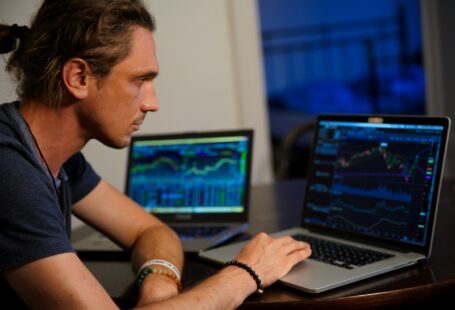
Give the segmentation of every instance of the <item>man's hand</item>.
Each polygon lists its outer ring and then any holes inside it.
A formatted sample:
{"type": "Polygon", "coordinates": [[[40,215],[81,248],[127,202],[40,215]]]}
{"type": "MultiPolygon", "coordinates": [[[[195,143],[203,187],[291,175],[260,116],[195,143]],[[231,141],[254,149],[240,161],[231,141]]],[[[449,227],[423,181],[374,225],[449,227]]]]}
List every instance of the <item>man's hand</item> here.
{"type": "Polygon", "coordinates": [[[311,247],[306,243],[294,240],[292,237],[288,236],[273,239],[265,233],[259,233],[242,249],[236,259],[250,266],[259,276],[264,286],[268,286],[288,273],[291,268],[296,264],[302,261],[311,255],[311,247]]]}

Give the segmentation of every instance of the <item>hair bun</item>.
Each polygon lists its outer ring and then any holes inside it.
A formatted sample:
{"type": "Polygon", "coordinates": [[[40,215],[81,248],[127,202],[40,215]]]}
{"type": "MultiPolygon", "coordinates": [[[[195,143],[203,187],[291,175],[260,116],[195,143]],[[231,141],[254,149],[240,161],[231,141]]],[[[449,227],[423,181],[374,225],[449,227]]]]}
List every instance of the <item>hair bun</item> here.
{"type": "Polygon", "coordinates": [[[11,35],[16,39],[23,39],[28,35],[29,29],[27,26],[18,26],[17,24],[13,24],[11,27],[11,35]]]}
{"type": "Polygon", "coordinates": [[[18,39],[23,40],[27,37],[29,32],[29,28],[26,26],[18,26],[17,24],[13,24],[7,32],[7,33],[0,36],[0,54],[8,53],[12,51],[16,48],[16,40],[18,39]]]}

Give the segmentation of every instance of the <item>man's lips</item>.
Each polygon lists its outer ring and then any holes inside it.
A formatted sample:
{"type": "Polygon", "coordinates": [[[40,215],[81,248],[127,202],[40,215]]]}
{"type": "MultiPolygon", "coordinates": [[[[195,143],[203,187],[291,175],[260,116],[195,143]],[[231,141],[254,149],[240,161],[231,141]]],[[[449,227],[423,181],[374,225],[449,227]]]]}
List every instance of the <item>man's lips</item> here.
{"type": "Polygon", "coordinates": [[[133,122],[133,124],[132,125],[134,130],[139,130],[141,125],[143,124],[144,119],[140,119],[140,120],[133,122]]]}

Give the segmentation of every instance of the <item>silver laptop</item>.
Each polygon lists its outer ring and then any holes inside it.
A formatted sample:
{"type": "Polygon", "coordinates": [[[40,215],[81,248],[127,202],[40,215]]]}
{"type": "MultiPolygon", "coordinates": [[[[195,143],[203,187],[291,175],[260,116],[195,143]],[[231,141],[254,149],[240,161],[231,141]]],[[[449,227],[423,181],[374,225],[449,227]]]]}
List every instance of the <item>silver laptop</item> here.
{"type": "MultiPolygon", "coordinates": [[[[450,122],[449,118],[441,117],[323,115],[318,118],[305,192],[301,226],[277,233],[272,236],[288,235],[311,243],[313,256],[296,266],[280,281],[285,284],[310,293],[319,293],[417,263],[429,257],[431,249],[450,122]]],[[[200,253],[199,257],[222,263],[235,257],[244,243],[236,243],[200,253]]]]}
{"type": "MultiPolygon", "coordinates": [[[[248,229],[248,210],[253,139],[253,129],[236,130],[134,136],[129,148],[125,193],[139,204],[146,210],[171,226],[180,236],[185,252],[195,252],[218,245],[232,237],[248,229]]],[[[98,232],[74,243],[75,250],[82,251],[120,250],[121,249],[98,232]]]]}

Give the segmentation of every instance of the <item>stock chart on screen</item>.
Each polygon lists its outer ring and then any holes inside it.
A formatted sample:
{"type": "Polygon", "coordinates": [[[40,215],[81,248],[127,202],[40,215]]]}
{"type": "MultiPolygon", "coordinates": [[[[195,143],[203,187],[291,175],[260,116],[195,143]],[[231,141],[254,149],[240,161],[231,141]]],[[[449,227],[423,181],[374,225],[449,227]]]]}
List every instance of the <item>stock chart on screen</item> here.
{"type": "Polygon", "coordinates": [[[247,165],[249,146],[247,137],[240,136],[238,137],[211,137],[184,139],[176,139],[149,141],[136,141],[132,147],[131,161],[129,171],[129,178],[128,195],[150,212],[157,213],[209,213],[242,212],[244,207],[245,184],[247,180],[247,165]]]}
{"type": "Polygon", "coordinates": [[[437,160],[440,150],[442,126],[434,126],[403,124],[328,123],[321,124],[318,134],[313,161],[314,169],[311,173],[312,183],[308,193],[306,208],[307,222],[348,231],[359,232],[369,235],[405,241],[418,244],[422,243],[425,230],[429,220],[428,216],[431,201],[435,170],[438,165],[437,160]]]}

